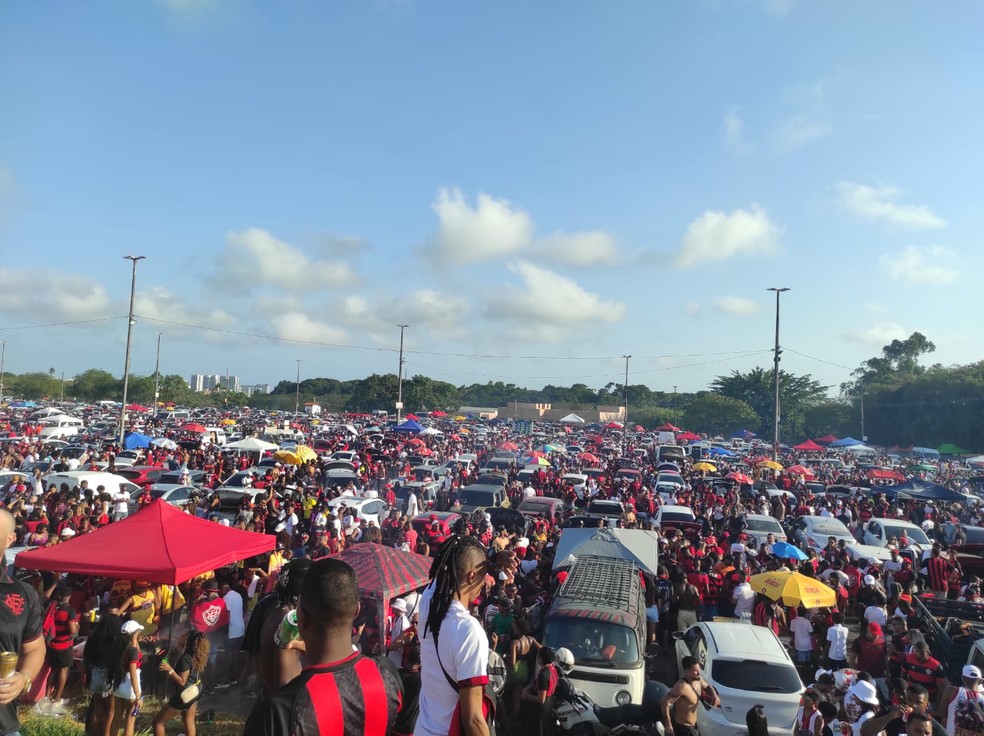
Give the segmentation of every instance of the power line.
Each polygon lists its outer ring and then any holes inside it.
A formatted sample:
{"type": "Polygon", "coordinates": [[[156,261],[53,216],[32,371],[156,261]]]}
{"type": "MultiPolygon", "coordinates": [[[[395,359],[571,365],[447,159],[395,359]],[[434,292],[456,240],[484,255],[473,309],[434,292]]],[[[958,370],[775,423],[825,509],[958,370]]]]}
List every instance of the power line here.
{"type": "Polygon", "coordinates": [[[10,326],[0,328],[0,332],[7,331],[49,328],[65,326],[71,326],[126,319],[126,314],[121,316],[97,318],[85,320],[70,321],[66,322],[29,325],[10,326]]]}
{"type": "Polygon", "coordinates": [[[849,371],[853,371],[855,369],[846,366],[803,353],[794,350],[783,345],[781,349],[805,358],[836,367],[849,371]]]}

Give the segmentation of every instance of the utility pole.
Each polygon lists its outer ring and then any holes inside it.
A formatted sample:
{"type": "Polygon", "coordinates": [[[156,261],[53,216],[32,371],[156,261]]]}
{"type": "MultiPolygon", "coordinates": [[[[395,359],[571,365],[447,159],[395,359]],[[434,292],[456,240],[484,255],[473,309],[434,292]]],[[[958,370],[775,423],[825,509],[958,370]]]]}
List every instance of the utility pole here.
{"type": "Polygon", "coordinates": [[[397,424],[401,423],[403,404],[402,392],[404,364],[404,330],[410,325],[404,324],[397,325],[400,329],[399,363],[398,368],[398,395],[396,404],[397,414],[397,424]]]}
{"type": "Polygon", "coordinates": [[[673,395],[673,424],[676,425],[677,417],[676,405],[677,399],[677,387],[675,384],[673,387],[674,394],[673,395]]]}
{"type": "Polygon", "coordinates": [[[864,396],[865,395],[861,394],[860,399],[860,418],[861,440],[862,442],[866,442],[867,438],[865,434],[864,425],[864,396]]]}
{"type": "Polygon", "coordinates": [[[779,368],[781,351],[779,342],[780,328],[780,294],[790,290],[788,287],[770,287],[766,290],[775,292],[776,296],[774,359],[774,425],[772,457],[773,461],[777,461],[780,441],[780,403],[779,368]]]}
{"type": "Polygon", "coordinates": [[[2,339],[2,351],[0,351],[0,404],[2,404],[4,391],[4,378],[5,354],[7,341],[2,339]]]}
{"type": "Polygon", "coordinates": [[[153,398],[153,408],[152,417],[156,418],[158,408],[159,396],[160,374],[159,370],[160,362],[161,332],[156,332],[157,338],[157,343],[155,367],[155,382],[153,398]]]}
{"type": "Polygon", "coordinates": [[[625,355],[621,356],[625,359],[625,380],[623,388],[623,401],[624,405],[623,420],[623,454],[627,446],[628,416],[627,410],[628,404],[628,382],[629,360],[632,356],[630,355],[625,355]]]}
{"type": "Polygon", "coordinates": [[[64,403],[64,388],[65,384],[64,371],[62,371],[61,375],[60,397],[59,401],[64,403]]]}
{"type": "Polygon", "coordinates": [[[128,318],[123,381],[123,391],[119,432],[119,444],[122,449],[126,425],[128,393],[128,384],[130,368],[132,329],[134,322],[133,314],[134,310],[136,270],[138,261],[145,259],[145,256],[137,256],[127,255],[123,258],[132,261],[132,271],[128,318]]]}
{"type": "Polygon", "coordinates": [[[300,372],[301,359],[296,359],[297,365],[296,384],[295,393],[295,409],[294,414],[296,419],[299,409],[299,394],[300,372]]]}

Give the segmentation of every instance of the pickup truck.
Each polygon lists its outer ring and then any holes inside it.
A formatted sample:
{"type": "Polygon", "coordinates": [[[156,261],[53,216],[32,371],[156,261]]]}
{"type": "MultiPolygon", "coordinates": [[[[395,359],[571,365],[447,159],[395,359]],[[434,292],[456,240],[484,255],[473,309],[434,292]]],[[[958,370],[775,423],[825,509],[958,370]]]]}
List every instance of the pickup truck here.
{"type": "Polygon", "coordinates": [[[918,614],[933,654],[942,664],[948,679],[955,685],[961,684],[961,668],[968,663],[984,668],[984,604],[937,599],[913,596],[913,606],[918,614]],[[970,624],[965,634],[962,624],[970,624]]]}

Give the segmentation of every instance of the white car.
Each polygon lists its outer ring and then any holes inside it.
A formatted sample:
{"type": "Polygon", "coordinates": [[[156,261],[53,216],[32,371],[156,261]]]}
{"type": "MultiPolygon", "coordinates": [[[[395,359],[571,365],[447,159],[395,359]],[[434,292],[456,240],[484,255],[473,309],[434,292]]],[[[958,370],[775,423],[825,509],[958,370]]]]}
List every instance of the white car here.
{"type": "Polygon", "coordinates": [[[838,542],[843,540],[849,545],[856,545],[856,540],[846,526],[840,521],[833,517],[813,516],[801,516],[795,520],[793,536],[803,549],[812,548],[819,554],[827,545],[828,540],[831,536],[838,542]]]}
{"type": "Polygon", "coordinates": [[[330,457],[331,460],[339,460],[354,463],[358,455],[358,453],[354,451],[335,451],[330,457]]]}
{"type": "MultiPolygon", "coordinates": [[[[168,504],[177,507],[183,507],[190,500],[193,495],[201,493],[201,489],[191,486],[176,484],[158,483],[151,486],[149,490],[152,496],[155,500],[160,499],[164,501],[168,504]]],[[[131,496],[134,498],[140,498],[141,492],[137,491],[131,496]]]]}
{"type": "Polygon", "coordinates": [[[561,479],[561,483],[570,483],[579,500],[585,498],[586,486],[589,477],[585,474],[568,473],[563,475],[561,479]]]}
{"type": "Polygon", "coordinates": [[[709,708],[702,704],[697,707],[697,729],[702,736],[733,736],[746,733],[746,714],[754,705],[763,705],[768,716],[770,736],[792,734],[801,694],[805,688],[786,649],[771,629],[738,622],[701,622],[685,631],[674,634],[677,671],[682,672],[682,661],[685,656],[694,656],[700,664],[703,678],[715,688],[721,700],[721,708],[709,708]]]}
{"type": "Polygon", "coordinates": [[[757,514],[747,514],[745,518],[746,520],[746,527],[745,532],[749,538],[755,542],[756,548],[767,541],[767,535],[772,534],[776,542],[781,541],[786,541],[786,535],[782,527],[776,519],[770,516],[757,514]]]}
{"type": "Polygon", "coordinates": [[[914,545],[923,550],[931,548],[933,544],[922,529],[913,523],[899,519],[873,518],[865,525],[863,540],[865,544],[880,547],[886,547],[894,536],[897,543],[904,531],[910,545],[914,545]]]}
{"type": "Polygon", "coordinates": [[[328,504],[329,508],[337,514],[341,507],[355,509],[357,519],[365,519],[368,523],[372,523],[379,528],[389,513],[389,507],[383,500],[376,498],[364,498],[360,496],[343,495],[331,500],[328,504]]]}

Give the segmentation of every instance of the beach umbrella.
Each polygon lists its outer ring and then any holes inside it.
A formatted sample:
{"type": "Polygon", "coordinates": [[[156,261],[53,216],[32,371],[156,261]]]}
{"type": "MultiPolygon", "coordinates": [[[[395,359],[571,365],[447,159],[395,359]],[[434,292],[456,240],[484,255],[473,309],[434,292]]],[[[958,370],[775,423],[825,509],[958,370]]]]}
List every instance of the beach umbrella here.
{"type": "Polygon", "coordinates": [[[170,439],[166,438],[154,438],[150,443],[152,446],[168,450],[174,450],[178,448],[177,443],[170,439]]]}
{"type": "Polygon", "coordinates": [[[808,559],[807,554],[797,547],[785,541],[780,541],[772,544],[772,554],[781,559],[791,559],[803,561],[808,559]]]}
{"type": "Polygon", "coordinates": [[[707,472],[713,472],[717,470],[717,466],[712,463],[705,461],[700,462],[696,463],[692,466],[694,470],[702,471],[707,472]]]}
{"type": "Polygon", "coordinates": [[[592,464],[598,464],[599,462],[598,457],[590,453],[585,452],[578,455],[578,459],[584,462],[592,464]]]}
{"type": "Polygon", "coordinates": [[[836,592],[819,581],[796,572],[768,572],[752,576],[749,582],[753,590],[775,601],[779,601],[788,606],[797,606],[802,605],[807,608],[832,607],[836,605],[836,592]]]}
{"type": "Polygon", "coordinates": [[[512,442],[507,441],[503,443],[499,446],[499,449],[505,451],[519,451],[519,446],[512,442]]]}
{"type": "Polygon", "coordinates": [[[783,466],[779,463],[775,461],[771,460],[765,460],[757,463],[756,467],[762,468],[766,468],[778,471],[783,469],[783,466]]]}
{"type": "Polygon", "coordinates": [[[751,485],[753,481],[750,477],[742,473],[738,472],[731,472],[725,478],[733,480],[741,484],[751,485]]]}
{"type": "Polygon", "coordinates": [[[936,467],[931,465],[925,464],[914,464],[906,468],[906,472],[927,472],[932,471],[937,469],[936,467]]]}
{"type": "Polygon", "coordinates": [[[527,465],[537,465],[546,467],[551,465],[547,458],[540,456],[531,456],[522,459],[522,464],[527,465]]]}
{"type": "Polygon", "coordinates": [[[188,432],[199,433],[204,433],[208,430],[203,425],[196,423],[188,423],[181,426],[181,430],[188,432]]]}
{"type": "Polygon", "coordinates": [[[811,479],[815,477],[814,471],[801,465],[793,465],[786,469],[788,473],[802,476],[808,479],[811,479]]]}

